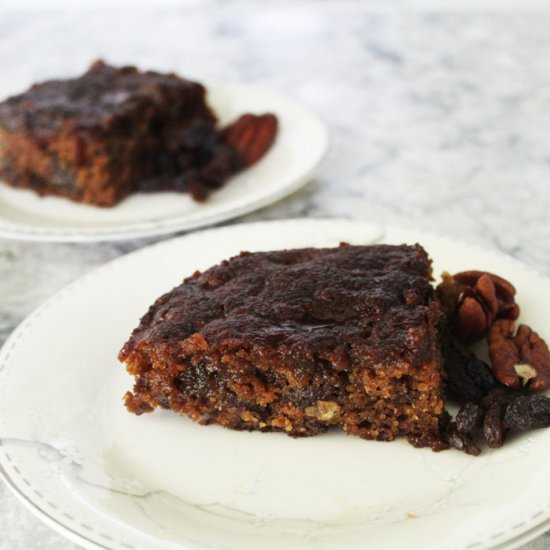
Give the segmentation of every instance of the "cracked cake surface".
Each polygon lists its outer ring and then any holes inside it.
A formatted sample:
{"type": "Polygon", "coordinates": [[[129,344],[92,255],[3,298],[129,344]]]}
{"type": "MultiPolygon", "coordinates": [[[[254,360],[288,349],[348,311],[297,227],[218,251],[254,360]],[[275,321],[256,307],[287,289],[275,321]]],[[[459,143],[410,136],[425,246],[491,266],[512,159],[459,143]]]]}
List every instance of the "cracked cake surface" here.
{"type": "Polygon", "coordinates": [[[124,397],[128,410],[138,414],[149,412],[158,406],[188,415],[196,421],[245,430],[282,431],[294,436],[314,435],[335,426],[368,439],[389,440],[405,435],[414,445],[438,447],[439,424],[443,411],[441,358],[437,329],[440,313],[431,284],[431,263],[422,246],[393,245],[356,246],[342,245],[336,248],[313,248],[241,254],[201,273],[197,272],[154,302],[119,354],[135,380],[135,388],[124,397]]]}

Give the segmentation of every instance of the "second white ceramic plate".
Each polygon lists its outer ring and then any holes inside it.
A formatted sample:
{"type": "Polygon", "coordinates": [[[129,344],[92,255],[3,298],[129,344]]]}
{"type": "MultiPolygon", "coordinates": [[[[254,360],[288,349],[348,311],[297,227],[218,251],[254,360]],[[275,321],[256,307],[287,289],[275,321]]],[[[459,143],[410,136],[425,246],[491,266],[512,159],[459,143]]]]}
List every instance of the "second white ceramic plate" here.
{"type": "Polygon", "coordinates": [[[298,102],[273,92],[252,86],[239,84],[223,84],[208,86],[208,101],[217,115],[222,126],[246,112],[259,113],[272,112],[278,116],[279,130],[274,146],[260,162],[230,179],[222,189],[212,194],[205,203],[197,203],[187,194],[168,193],[134,194],[113,208],[101,208],[77,203],[59,197],[39,197],[31,191],[12,188],[0,182],[0,237],[16,239],[46,241],[94,241],[153,236],[205,226],[235,217],[267,205],[291,193],[309,181],[326,152],[328,145],[328,130],[320,118],[298,102]]]}
{"type": "Polygon", "coordinates": [[[163,409],[139,418],[126,412],[121,398],[134,382],[117,360],[118,351],[151,303],[195,270],[205,268],[244,249],[252,251],[310,246],[336,246],[342,240],[353,244],[421,242],[433,256],[435,273],[473,268],[494,271],[515,282],[524,320],[550,341],[550,282],[508,258],[454,241],[411,231],[379,228],[359,222],[304,220],[239,225],[197,233],[143,249],[102,267],[63,290],[25,320],[9,339],[0,354],[0,472],[13,491],[48,524],[88,548],[110,548],[120,550],[194,548],[233,550],[419,549],[464,549],[509,548],[540,533],[550,519],[550,429],[534,431],[510,439],[503,448],[472,457],[454,450],[436,453],[428,449],[415,449],[402,440],[388,443],[361,440],[338,431],[311,438],[293,439],[283,434],[236,432],[216,426],[201,426],[163,409]]]}

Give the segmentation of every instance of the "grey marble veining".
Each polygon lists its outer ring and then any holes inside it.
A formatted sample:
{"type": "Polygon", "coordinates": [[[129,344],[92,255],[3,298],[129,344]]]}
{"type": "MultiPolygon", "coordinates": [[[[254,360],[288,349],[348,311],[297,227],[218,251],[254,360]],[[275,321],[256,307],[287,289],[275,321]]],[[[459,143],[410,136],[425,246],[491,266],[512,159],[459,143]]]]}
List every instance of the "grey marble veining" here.
{"type": "MultiPolygon", "coordinates": [[[[0,96],[18,92],[36,80],[79,73],[97,56],[115,63],[132,63],[160,70],[173,70],[200,80],[238,80],[264,85],[291,95],[311,105],[328,121],[332,136],[331,151],[314,181],[293,196],[234,222],[305,216],[318,217],[345,217],[410,226],[460,238],[506,252],[550,276],[550,84],[550,12],[499,13],[467,11],[452,13],[373,10],[348,2],[344,10],[335,0],[315,3],[303,1],[292,4],[258,3],[209,2],[186,9],[132,10],[48,11],[0,12],[0,96]]],[[[144,239],[105,244],[40,244],[0,241],[0,344],[29,311],[61,287],[99,264],[154,241],[144,239]]],[[[0,484],[0,549],[67,549],[76,547],[39,522],[0,484]]],[[[545,535],[523,547],[530,550],[550,549],[550,536],[545,535]]]]}

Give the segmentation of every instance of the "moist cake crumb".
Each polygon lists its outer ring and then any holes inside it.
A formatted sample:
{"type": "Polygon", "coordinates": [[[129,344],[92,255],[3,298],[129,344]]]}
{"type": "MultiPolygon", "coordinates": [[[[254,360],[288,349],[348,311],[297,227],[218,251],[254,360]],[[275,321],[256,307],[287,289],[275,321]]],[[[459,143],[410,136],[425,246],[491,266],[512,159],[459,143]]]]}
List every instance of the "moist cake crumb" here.
{"type": "Polygon", "coordinates": [[[334,426],[364,438],[389,441],[403,435],[413,444],[439,450],[447,446],[440,436],[440,425],[445,416],[442,389],[442,362],[437,329],[441,314],[431,283],[431,262],[422,246],[394,245],[351,246],[343,244],[336,248],[312,248],[252,253],[245,252],[201,273],[197,272],[153,304],[118,355],[135,379],[134,389],[125,396],[126,407],[137,415],[160,407],[184,414],[203,424],[213,423],[239,430],[281,431],[293,436],[312,436],[334,426]]]}

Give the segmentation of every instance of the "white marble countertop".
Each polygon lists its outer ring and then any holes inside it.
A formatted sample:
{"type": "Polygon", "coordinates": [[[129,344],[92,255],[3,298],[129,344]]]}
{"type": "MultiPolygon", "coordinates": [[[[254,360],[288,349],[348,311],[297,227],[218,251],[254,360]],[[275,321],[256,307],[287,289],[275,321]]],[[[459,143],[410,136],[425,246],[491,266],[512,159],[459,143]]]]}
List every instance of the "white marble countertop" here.
{"type": "MultiPolygon", "coordinates": [[[[285,92],[311,105],[329,122],[334,146],[315,180],[303,190],[274,205],[235,221],[311,216],[344,217],[416,227],[464,239],[506,252],[550,276],[550,85],[550,11],[524,9],[515,11],[468,8],[440,11],[435,3],[424,2],[424,9],[396,9],[400,2],[378,3],[303,0],[295,3],[257,2],[207,1],[153,8],[97,9],[61,11],[40,10],[0,11],[0,96],[17,93],[35,80],[79,73],[95,58],[176,72],[201,80],[237,80],[256,83],[285,92]]],[[[62,286],[101,263],[152,242],[148,239],[105,244],[40,244],[0,241],[0,344],[27,313],[62,286]]],[[[77,548],[36,519],[0,483],[0,549],[66,549],[77,548]]],[[[530,550],[550,549],[549,533],[523,547],[530,550]]]]}

